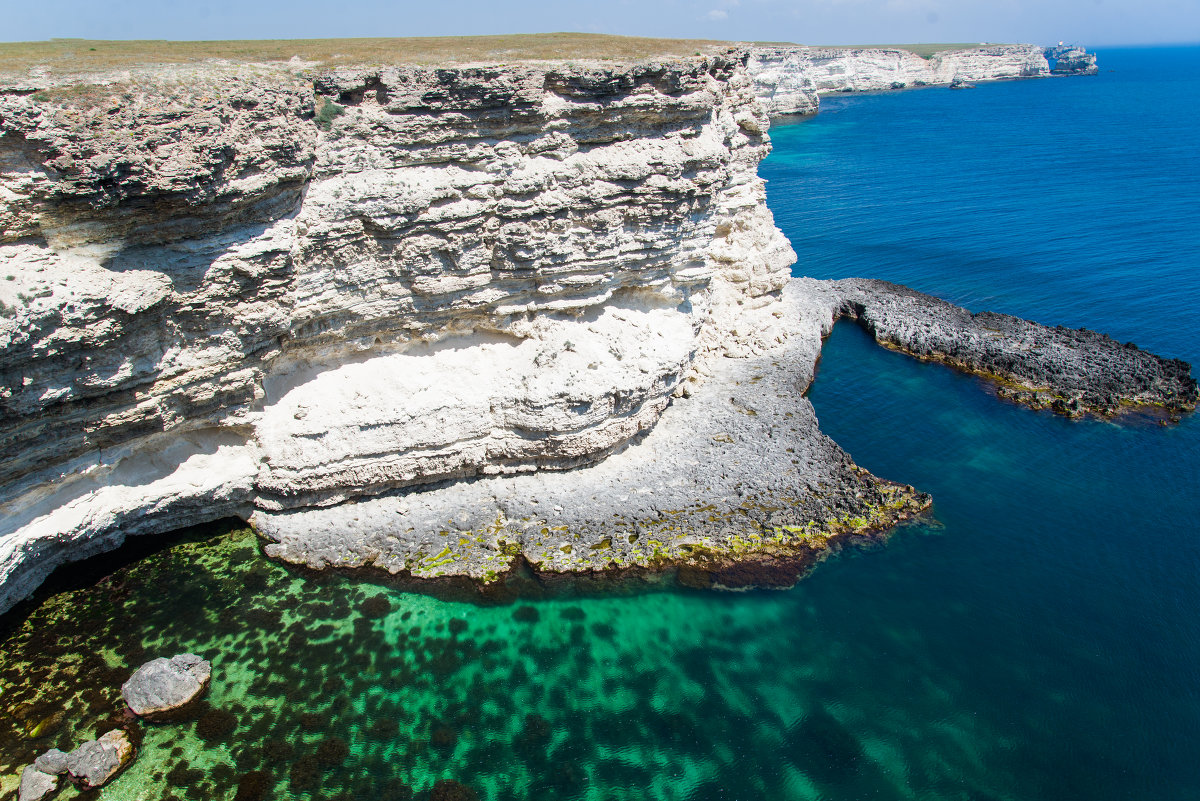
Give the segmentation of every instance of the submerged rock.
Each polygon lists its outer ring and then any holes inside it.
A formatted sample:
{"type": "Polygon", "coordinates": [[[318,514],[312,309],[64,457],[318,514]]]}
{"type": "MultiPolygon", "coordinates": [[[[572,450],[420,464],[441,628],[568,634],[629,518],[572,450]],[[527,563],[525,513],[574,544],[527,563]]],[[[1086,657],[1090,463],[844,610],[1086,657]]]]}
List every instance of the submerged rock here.
{"type": "Polygon", "coordinates": [[[19,790],[19,801],[40,801],[54,793],[58,787],[59,779],[57,775],[43,772],[33,764],[24,768],[21,775],[19,790]]]}
{"type": "Polygon", "coordinates": [[[178,710],[198,698],[207,687],[211,677],[211,664],[197,655],[191,654],[181,654],[170,658],[158,658],[140,667],[122,687],[122,694],[129,708],[139,716],[153,718],[178,710]]]}
{"type": "Polygon", "coordinates": [[[81,781],[85,787],[94,788],[104,785],[132,762],[136,754],[133,745],[124,729],[113,729],[95,740],[85,742],[67,755],[67,769],[74,778],[81,781]]]}
{"type": "Polygon", "coordinates": [[[429,797],[430,801],[478,801],[478,794],[470,787],[454,780],[439,780],[433,786],[429,797]]]}

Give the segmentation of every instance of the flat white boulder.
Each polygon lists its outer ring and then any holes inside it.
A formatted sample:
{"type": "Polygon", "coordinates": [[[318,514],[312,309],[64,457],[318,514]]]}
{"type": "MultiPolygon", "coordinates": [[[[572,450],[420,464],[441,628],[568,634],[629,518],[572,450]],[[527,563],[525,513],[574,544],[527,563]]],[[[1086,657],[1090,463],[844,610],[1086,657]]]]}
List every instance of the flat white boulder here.
{"type": "Polygon", "coordinates": [[[41,801],[51,795],[58,787],[59,777],[39,770],[35,765],[26,766],[21,775],[19,790],[19,801],[41,801]]]}
{"type": "Polygon", "coordinates": [[[206,688],[211,677],[211,664],[197,655],[191,654],[182,654],[169,658],[158,658],[139,667],[127,682],[122,685],[122,695],[129,708],[139,716],[150,717],[181,708],[196,699],[206,688]]]}
{"type": "Polygon", "coordinates": [[[72,776],[83,783],[85,787],[93,788],[103,786],[134,759],[134,748],[125,731],[120,729],[113,729],[95,740],[85,742],[67,755],[67,767],[72,776]]]}

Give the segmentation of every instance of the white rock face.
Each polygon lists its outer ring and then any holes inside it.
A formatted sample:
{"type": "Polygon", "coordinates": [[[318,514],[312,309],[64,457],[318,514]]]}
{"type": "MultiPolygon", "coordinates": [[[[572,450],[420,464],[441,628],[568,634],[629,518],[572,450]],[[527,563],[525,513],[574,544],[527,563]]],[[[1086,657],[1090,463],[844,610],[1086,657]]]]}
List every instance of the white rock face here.
{"type": "Polygon", "coordinates": [[[943,51],[927,59],[900,48],[823,48],[799,46],[753,47],[747,67],[756,84],[756,92],[771,114],[811,114],[817,111],[820,95],[841,92],[877,91],[928,85],[947,85],[957,81],[971,82],[1003,79],[1050,76],[1050,68],[1043,49],[1032,45],[994,45],[962,50],[943,51]]]}
{"type": "Polygon", "coordinates": [[[780,336],[773,316],[794,255],[767,210],[757,164],[769,150],[767,117],[738,56],[719,56],[668,63],[339,70],[306,83],[276,66],[163,68],[76,79],[91,90],[0,95],[0,264],[0,610],[29,593],[55,565],[116,547],[129,534],[151,533],[223,516],[318,507],[446,479],[564,469],[597,461],[653,425],[686,376],[709,373],[716,358],[759,354],[780,336]]]}
{"type": "Polygon", "coordinates": [[[43,772],[31,764],[25,767],[22,772],[19,787],[18,801],[40,801],[52,795],[58,788],[59,779],[58,775],[50,774],[43,772]]]}

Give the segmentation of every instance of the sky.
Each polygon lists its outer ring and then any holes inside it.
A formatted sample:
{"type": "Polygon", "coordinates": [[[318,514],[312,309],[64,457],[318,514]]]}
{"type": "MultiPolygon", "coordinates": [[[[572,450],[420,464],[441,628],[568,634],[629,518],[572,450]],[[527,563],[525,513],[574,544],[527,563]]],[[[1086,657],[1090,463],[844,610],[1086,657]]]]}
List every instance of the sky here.
{"type": "Polygon", "coordinates": [[[7,0],[0,41],[29,41],[53,38],[132,39],[226,39],[465,35],[575,31],[644,36],[833,44],[948,42],[1023,42],[1048,45],[1063,40],[1091,46],[1185,42],[1200,42],[1200,0],[509,0],[357,0],[335,3],[324,0],[7,0]]]}

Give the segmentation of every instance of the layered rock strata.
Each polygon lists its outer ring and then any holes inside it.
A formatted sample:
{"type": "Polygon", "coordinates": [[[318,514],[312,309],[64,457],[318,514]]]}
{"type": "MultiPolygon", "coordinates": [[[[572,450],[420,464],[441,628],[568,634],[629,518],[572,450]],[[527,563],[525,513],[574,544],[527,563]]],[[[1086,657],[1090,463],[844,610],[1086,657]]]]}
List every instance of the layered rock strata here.
{"type": "MultiPolygon", "coordinates": [[[[251,521],[271,541],[268,554],[314,568],[375,566],[403,578],[466,576],[490,582],[531,566],[541,582],[619,571],[650,575],[675,570],[686,583],[705,586],[789,586],[813,563],[846,540],[870,536],[926,508],[930,499],[912,488],[880,480],[859,467],[818,428],[814,410],[802,393],[812,380],[822,338],[831,328],[842,301],[835,284],[798,279],[789,283],[776,308],[776,344],[760,355],[717,360],[708,376],[689,379],[656,426],[598,464],[579,471],[499,477],[360,500],[326,508],[280,512],[258,510],[251,521]]],[[[503,593],[503,583],[484,592],[503,593]]]]}
{"type": "Polygon", "coordinates": [[[0,94],[0,258],[6,278],[0,282],[0,410],[1,608],[27,592],[56,564],[114,547],[128,534],[152,532],[226,515],[327,505],[405,487],[477,476],[572,468],[598,460],[653,425],[684,377],[716,354],[756,353],[794,255],[766,209],[757,164],[768,150],[767,120],[737,54],[663,63],[344,69],[297,78],[290,67],[217,65],[159,68],[81,77],[0,94]]]}
{"type": "MultiPolygon", "coordinates": [[[[374,566],[403,577],[461,576],[489,582],[530,565],[546,577],[618,570],[677,573],[688,584],[730,587],[789,584],[817,559],[848,539],[867,537],[926,507],[926,495],[867,474],[821,432],[802,392],[811,380],[821,338],[839,314],[853,313],[894,344],[946,355],[949,363],[1039,386],[1049,363],[1006,358],[1032,343],[1055,355],[1093,341],[997,325],[1000,344],[974,361],[955,348],[955,327],[977,348],[991,342],[988,323],[887,285],[787,280],[793,253],[772,219],[756,169],[769,147],[767,115],[739,53],[662,62],[297,70],[295,66],[210,64],[61,79],[22,75],[0,94],[0,455],[0,611],[26,595],[57,565],[117,547],[125,538],[236,515],[259,527],[273,556],[314,567],[374,566]],[[916,337],[911,327],[936,324],[941,334],[916,337]]],[[[1114,403],[1160,401],[1178,410],[1186,370],[1165,367],[1144,387],[1142,353],[1101,344],[1088,369],[1126,360],[1131,380],[1085,390],[1114,403]]]]}
{"type": "Polygon", "coordinates": [[[812,114],[818,110],[820,96],[833,93],[874,91],[1005,79],[1047,77],[1051,72],[1045,51],[1034,45],[992,45],[938,52],[926,58],[904,48],[838,48],[783,45],[753,47],[746,67],[755,80],[756,92],[771,114],[812,114]]]}
{"type": "MultiPolygon", "coordinates": [[[[840,317],[855,319],[882,344],[985,377],[1006,397],[1076,417],[1088,411],[1107,416],[1129,409],[1157,409],[1173,416],[1196,407],[1197,387],[1185,362],[1164,359],[1090,331],[1047,327],[1006,315],[970,311],[899,285],[862,279],[827,282],[795,278],[786,288],[779,306],[778,344],[757,358],[725,359],[706,380],[690,381],[654,429],[584,473],[540,473],[361,500],[325,509],[254,513],[253,523],[269,539],[268,554],[314,568],[375,566],[406,579],[457,576],[522,579],[531,567],[540,585],[615,571],[643,575],[672,570],[684,584],[709,587],[790,586],[813,564],[846,542],[864,540],[928,507],[929,497],[910,487],[886,482],[857,467],[846,453],[820,432],[812,406],[803,395],[814,374],[821,341],[840,317]]],[[[485,592],[504,594],[502,582],[485,592]]]]}

